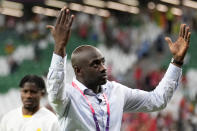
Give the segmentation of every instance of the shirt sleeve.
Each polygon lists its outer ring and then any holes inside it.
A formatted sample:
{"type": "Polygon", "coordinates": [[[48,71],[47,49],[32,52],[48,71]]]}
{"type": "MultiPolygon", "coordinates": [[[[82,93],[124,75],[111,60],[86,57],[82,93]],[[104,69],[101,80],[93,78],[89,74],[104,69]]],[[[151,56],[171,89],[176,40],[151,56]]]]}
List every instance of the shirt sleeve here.
{"type": "Polygon", "coordinates": [[[67,57],[63,58],[60,56],[53,53],[51,64],[49,70],[47,77],[47,85],[48,99],[50,104],[53,108],[55,112],[56,112],[58,116],[62,116],[68,103],[69,99],[68,94],[65,89],[64,86],[64,77],[66,73],[66,71],[64,70],[66,63],[66,58],[67,57]]]}
{"type": "Polygon", "coordinates": [[[148,92],[137,89],[124,88],[125,99],[124,108],[124,112],[150,112],[160,110],[166,107],[167,104],[171,98],[173,94],[177,88],[180,84],[180,81],[182,73],[182,69],[172,64],[170,64],[164,76],[157,87],[152,91],[150,92],[148,92]]]}

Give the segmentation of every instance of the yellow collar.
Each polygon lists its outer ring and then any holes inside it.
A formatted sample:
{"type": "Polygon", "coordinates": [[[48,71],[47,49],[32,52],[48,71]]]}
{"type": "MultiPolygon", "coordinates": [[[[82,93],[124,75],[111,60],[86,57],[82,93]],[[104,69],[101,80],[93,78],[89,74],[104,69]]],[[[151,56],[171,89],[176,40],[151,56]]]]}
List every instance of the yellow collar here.
{"type": "Polygon", "coordinates": [[[33,116],[31,115],[23,115],[24,118],[31,118],[33,116]]]}

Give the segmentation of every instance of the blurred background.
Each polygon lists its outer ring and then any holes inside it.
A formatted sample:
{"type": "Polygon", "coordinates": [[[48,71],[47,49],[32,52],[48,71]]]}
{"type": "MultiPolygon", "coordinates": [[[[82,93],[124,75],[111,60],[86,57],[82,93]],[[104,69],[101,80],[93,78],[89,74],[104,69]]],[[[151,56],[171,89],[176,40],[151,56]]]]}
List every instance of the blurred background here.
{"type": "MultiPolygon", "coordinates": [[[[181,86],[175,93],[167,108],[159,112],[149,113],[138,113],[124,114],[123,118],[122,131],[197,131],[197,109],[196,105],[197,97],[197,27],[197,0],[103,0],[12,0],[1,0],[0,3],[0,118],[10,110],[21,105],[19,89],[18,84],[22,77],[27,74],[36,74],[42,76],[46,81],[46,78],[53,50],[54,41],[49,31],[45,27],[47,24],[54,25],[59,10],[64,6],[68,7],[76,17],[72,27],[72,34],[67,49],[68,58],[67,69],[67,81],[71,82],[74,75],[70,62],[70,56],[72,51],[78,46],[84,44],[94,45],[100,49],[106,58],[106,64],[108,71],[108,79],[117,81],[130,87],[150,91],[154,89],[163,76],[170,62],[172,56],[164,39],[167,35],[173,40],[177,40],[179,29],[181,23],[185,23],[189,25],[192,33],[189,50],[184,61],[182,82],[181,86]]],[[[47,106],[47,96],[42,100],[42,104],[47,106]]]]}

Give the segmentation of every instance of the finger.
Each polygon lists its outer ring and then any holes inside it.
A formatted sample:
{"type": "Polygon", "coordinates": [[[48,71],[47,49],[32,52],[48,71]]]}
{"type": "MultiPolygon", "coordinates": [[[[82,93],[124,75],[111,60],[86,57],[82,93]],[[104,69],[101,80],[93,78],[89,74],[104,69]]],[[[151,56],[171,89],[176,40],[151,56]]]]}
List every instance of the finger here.
{"type": "Polygon", "coordinates": [[[169,46],[171,46],[173,44],[170,38],[169,37],[165,37],[165,39],[169,46]]]}
{"type": "Polygon", "coordinates": [[[190,31],[187,36],[187,42],[189,46],[190,41],[191,33],[190,31]]]}
{"type": "Polygon", "coordinates": [[[188,41],[187,40],[187,38],[189,31],[189,27],[186,27],[185,35],[184,36],[184,40],[188,41]]]}
{"type": "Polygon", "coordinates": [[[186,24],[184,24],[183,27],[183,33],[182,37],[184,38],[186,31],[186,24]]]}
{"type": "Polygon", "coordinates": [[[46,25],[46,28],[52,30],[54,29],[54,26],[50,25],[46,25]]]}
{"type": "Polygon", "coordinates": [[[64,7],[62,11],[63,12],[62,15],[60,22],[60,24],[64,24],[64,22],[66,19],[66,7],[64,7]]]}
{"type": "Polygon", "coordinates": [[[66,11],[66,18],[64,24],[65,27],[69,22],[70,16],[70,12],[68,8],[66,11]]]}
{"type": "Polygon", "coordinates": [[[183,36],[183,32],[184,24],[181,24],[179,33],[179,37],[182,37],[183,36]]]}
{"type": "Polygon", "coordinates": [[[69,22],[69,28],[71,28],[73,21],[75,16],[73,15],[72,14],[69,22]]]}
{"type": "Polygon", "coordinates": [[[62,15],[63,11],[62,13],[63,9],[64,8],[62,8],[57,18],[55,26],[56,25],[58,25],[60,23],[62,15]]]}

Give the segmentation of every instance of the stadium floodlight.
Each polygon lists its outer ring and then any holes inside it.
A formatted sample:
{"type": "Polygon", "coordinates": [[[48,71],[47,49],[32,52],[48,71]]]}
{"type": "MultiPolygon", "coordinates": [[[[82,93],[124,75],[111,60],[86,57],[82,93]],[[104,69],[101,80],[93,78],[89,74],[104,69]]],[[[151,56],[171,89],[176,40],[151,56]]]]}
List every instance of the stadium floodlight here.
{"type": "Polygon", "coordinates": [[[2,1],[1,6],[1,7],[6,8],[14,9],[21,10],[23,9],[23,4],[17,2],[7,1],[2,1]]]}
{"type": "Polygon", "coordinates": [[[40,7],[41,6],[35,6],[32,8],[32,12],[37,13],[35,14],[40,14],[48,16],[57,17],[58,11],[53,9],[40,7]]]}
{"type": "Polygon", "coordinates": [[[75,3],[70,3],[69,6],[70,9],[76,11],[82,11],[83,10],[83,6],[79,4],[75,3]]]}
{"type": "Polygon", "coordinates": [[[85,6],[78,4],[74,3],[70,3],[69,6],[70,9],[72,10],[81,12],[89,14],[96,15],[103,17],[109,17],[110,16],[110,12],[108,10],[100,9],[93,7],[89,6],[85,6]]]}
{"type": "Polygon", "coordinates": [[[58,8],[62,8],[68,5],[67,4],[67,3],[62,1],[54,0],[48,0],[44,3],[49,6],[58,8]]]}
{"type": "Polygon", "coordinates": [[[180,0],[159,0],[166,3],[177,5],[180,5],[180,0]]]}
{"type": "Polygon", "coordinates": [[[182,14],[182,10],[178,8],[172,7],[174,8],[171,8],[172,15],[173,14],[179,16],[183,15],[182,14]]]}
{"type": "Polygon", "coordinates": [[[58,15],[58,13],[59,11],[53,9],[47,8],[45,8],[45,12],[44,15],[48,16],[57,17],[58,15]]]}
{"type": "Polygon", "coordinates": [[[32,12],[35,13],[39,14],[43,14],[45,10],[44,9],[44,8],[39,6],[35,6],[32,8],[32,12]]]}
{"type": "Polygon", "coordinates": [[[87,6],[83,6],[83,10],[81,10],[85,13],[92,14],[96,14],[97,13],[97,9],[93,7],[87,6]]]}
{"type": "Polygon", "coordinates": [[[97,13],[97,15],[98,15],[102,17],[109,17],[110,16],[110,12],[108,10],[100,9],[99,9],[97,13]]]}
{"type": "Polygon", "coordinates": [[[156,9],[155,8],[156,6],[154,2],[149,2],[148,5],[147,5],[150,10],[156,9]]]}
{"type": "Polygon", "coordinates": [[[138,14],[140,12],[139,8],[130,6],[130,8],[128,10],[129,13],[138,14]]]}
{"type": "Polygon", "coordinates": [[[84,0],[83,2],[88,5],[94,6],[97,7],[104,8],[106,4],[104,1],[98,0],[84,0]]]}
{"type": "Polygon", "coordinates": [[[157,4],[156,8],[157,8],[158,11],[163,12],[167,12],[168,11],[168,7],[165,5],[161,4],[157,4]]]}
{"type": "Polygon", "coordinates": [[[110,1],[106,3],[108,4],[106,5],[107,7],[108,8],[121,11],[127,12],[128,10],[128,6],[127,5],[115,2],[110,1]]]}
{"type": "Polygon", "coordinates": [[[0,8],[0,14],[12,16],[17,17],[22,17],[23,15],[23,11],[15,9],[7,8],[0,8]]]}
{"type": "Polygon", "coordinates": [[[119,0],[120,3],[122,3],[133,6],[138,6],[139,4],[140,3],[136,0],[119,0]]]}
{"type": "Polygon", "coordinates": [[[189,0],[184,0],[183,3],[183,5],[189,7],[197,9],[197,2],[189,0]]]}

